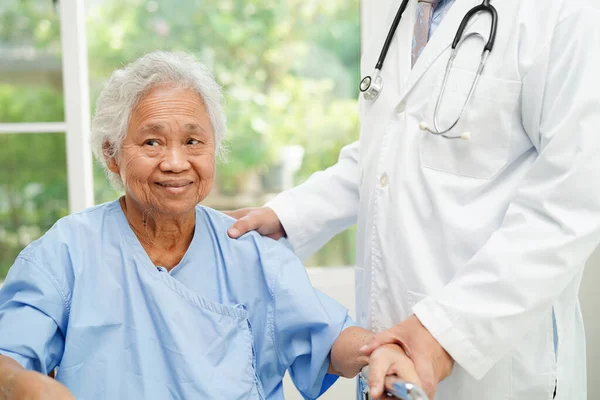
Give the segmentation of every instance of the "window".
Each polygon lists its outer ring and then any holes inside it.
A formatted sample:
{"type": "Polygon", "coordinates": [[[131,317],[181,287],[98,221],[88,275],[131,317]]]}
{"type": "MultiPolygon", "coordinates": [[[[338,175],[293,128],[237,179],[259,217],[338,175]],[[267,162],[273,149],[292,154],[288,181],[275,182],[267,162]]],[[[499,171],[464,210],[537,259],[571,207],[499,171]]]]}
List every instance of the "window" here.
{"type": "Polygon", "coordinates": [[[3,279],[18,254],[23,248],[43,234],[61,217],[68,213],[65,134],[61,133],[23,133],[19,134],[0,134],[0,169],[2,173],[0,181],[0,280],[3,279]]]}
{"type": "Polygon", "coordinates": [[[61,57],[60,22],[51,1],[3,0],[0,5],[0,53],[2,57],[0,64],[0,123],[41,122],[64,122],[61,57]]]}
{"type": "Polygon", "coordinates": [[[1,281],[18,254],[23,248],[50,228],[56,220],[68,213],[65,133],[59,19],[50,1],[5,0],[0,5],[0,53],[2,57],[0,64],[0,278],[1,281]]]}

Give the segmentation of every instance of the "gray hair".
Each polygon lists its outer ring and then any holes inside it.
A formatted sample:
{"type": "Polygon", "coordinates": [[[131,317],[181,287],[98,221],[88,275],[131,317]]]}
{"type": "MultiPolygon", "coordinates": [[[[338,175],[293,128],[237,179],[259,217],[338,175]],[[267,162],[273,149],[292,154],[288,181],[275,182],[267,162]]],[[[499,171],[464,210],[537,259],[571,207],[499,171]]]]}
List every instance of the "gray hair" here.
{"type": "Polygon", "coordinates": [[[226,120],[223,108],[223,97],[221,90],[208,69],[193,57],[184,53],[161,52],[157,51],[145,55],[121,69],[114,71],[99,96],[96,105],[96,109],[91,128],[91,147],[96,158],[101,163],[112,186],[118,190],[125,190],[124,183],[119,175],[114,173],[108,169],[107,160],[118,156],[123,141],[127,134],[128,125],[132,111],[144,94],[154,87],[161,85],[172,85],[191,89],[198,93],[203,100],[211,122],[214,138],[216,156],[223,156],[224,151],[223,144],[226,128],[226,120]]]}

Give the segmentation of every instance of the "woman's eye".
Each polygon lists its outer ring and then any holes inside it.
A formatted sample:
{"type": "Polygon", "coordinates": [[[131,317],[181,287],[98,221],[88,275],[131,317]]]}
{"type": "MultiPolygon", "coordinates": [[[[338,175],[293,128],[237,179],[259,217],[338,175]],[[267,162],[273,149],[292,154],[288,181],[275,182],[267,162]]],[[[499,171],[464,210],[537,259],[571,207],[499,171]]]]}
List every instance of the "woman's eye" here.
{"type": "Polygon", "coordinates": [[[150,139],[152,140],[148,140],[144,143],[145,145],[153,147],[158,146],[158,144],[159,144],[157,140],[156,140],[150,139]]]}
{"type": "Polygon", "coordinates": [[[194,139],[189,139],[187,143],[189,145],[196,145],[200,143],[198,140],[194,139]]]}

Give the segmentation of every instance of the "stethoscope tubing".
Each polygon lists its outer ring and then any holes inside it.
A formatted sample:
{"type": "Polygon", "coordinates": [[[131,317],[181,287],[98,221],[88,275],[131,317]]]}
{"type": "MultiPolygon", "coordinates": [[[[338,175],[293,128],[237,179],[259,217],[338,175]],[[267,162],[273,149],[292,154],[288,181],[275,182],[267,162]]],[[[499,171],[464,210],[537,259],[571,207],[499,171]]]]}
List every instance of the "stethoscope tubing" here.
{"type": "MultiPolygon", "coordinates": [[[[445,135],[457,125],[470,103],[488,58],[494,46],[498,27],[498,13],[494,6],[490,4],[491,0],[483,0],[482,4],[471,8],[462,19],[452,44],[452,52],[447,65],[441,89],[434,112],[434,129],[429,128],[424,121],[419,125],[421,129],[437,136],[441,136],[447,139],[469,139],[471,134],[467,132],[457,136],[445,135]],[[463,42],[475,36],[485,40],[480,33],[471,33],[463,38],[464,33],[471,19],[476,15],[483,12],[490,13],[491,19],[490,34],[488,40],[485,44],[481,57],[481,61],[465,102],[457,119],[452,123],[448,129],[440,129],[438,119],[439,109],[444,95],[450,72],[454,60],[463,42]]],[[[366,76],[361,80],[360,89],[366,100],[375,100],[379,95],[383,87],[383,82],[381,71],[395,33],[410,0],[403,0],[391,26],[383,46],[372,76],[366,76]]]]}
{"type": "Polygon", "coordinates": [[[375,68],[377,70],[381,70],[386,57],[390,46],[398,26],[407,7],[410,0],[403,0],[400,7],[397,12],[387,36],[383,46],[375,68]]]}
{"type": "Polygon", "coordinates": [[[458,45],[467,27],[470,20],[477,14],[482,12],[486,12],[490,14],[492,20],[489,39],[484,48],[484,50],[491,52],[494,46],[497,32],[498,18],[498,14],[496,8],[490,4],[490,0],[484,0],[483,3],[471,9],[464,17],[459,27],[456,35],[452,44],[452,48],[455,49],[458,45]]]}

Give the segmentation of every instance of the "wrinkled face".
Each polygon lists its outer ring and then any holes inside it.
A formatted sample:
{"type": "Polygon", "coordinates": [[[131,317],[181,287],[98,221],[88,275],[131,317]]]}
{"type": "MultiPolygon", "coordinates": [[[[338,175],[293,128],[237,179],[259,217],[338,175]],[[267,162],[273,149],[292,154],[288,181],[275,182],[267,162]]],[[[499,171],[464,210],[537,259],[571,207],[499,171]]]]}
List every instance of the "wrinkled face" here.
{"type": "Polygon", "coordinates": [[[142,98],[132,112],[128,128],[128,132],[117,159],[109,163],[110,170],[120,175],[126,188],[126,195],[145,209],[150,209],[154,212],[171,215],[184,214],[193,211],[194,207],[210,193],[215,173],[215,144],[209,116],[201,97],[195,92],[189,89],[160,86],[152,89],[142,98]]]}

